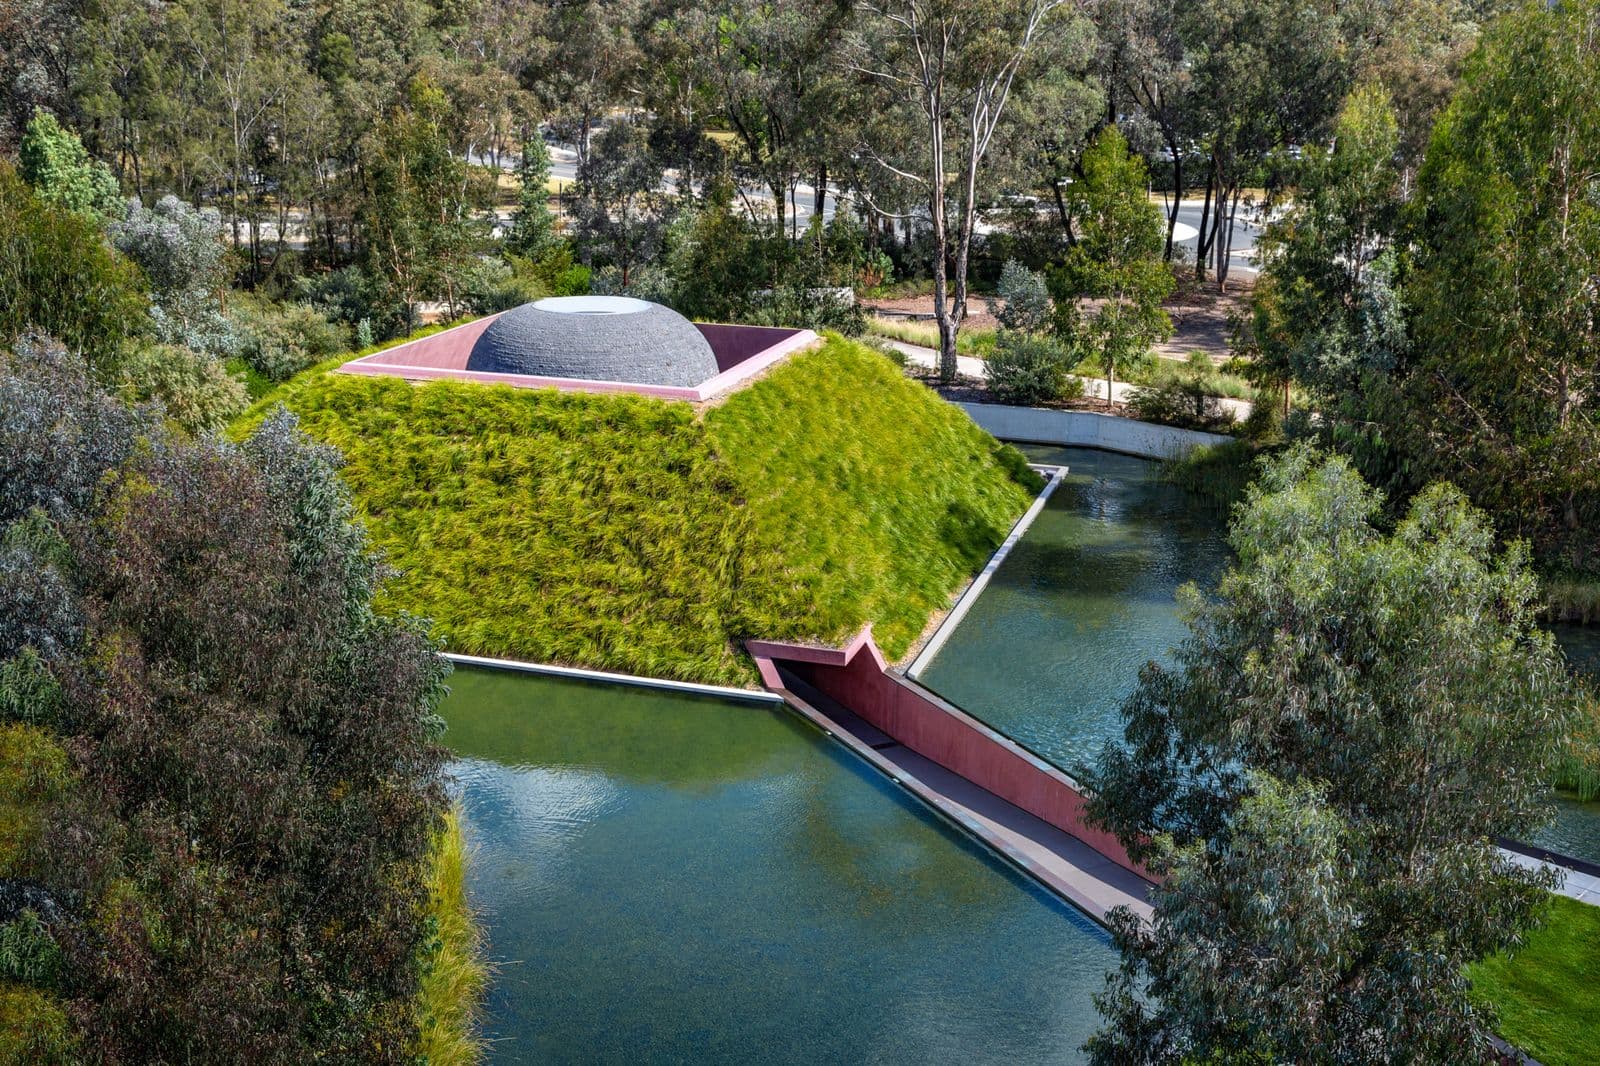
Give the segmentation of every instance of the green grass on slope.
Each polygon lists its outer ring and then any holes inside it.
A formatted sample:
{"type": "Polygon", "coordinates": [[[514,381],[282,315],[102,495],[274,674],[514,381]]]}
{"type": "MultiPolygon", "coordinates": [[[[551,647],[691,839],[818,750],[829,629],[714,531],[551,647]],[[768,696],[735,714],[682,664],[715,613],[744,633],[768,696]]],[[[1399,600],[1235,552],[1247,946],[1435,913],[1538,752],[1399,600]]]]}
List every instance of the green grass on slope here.
{"type": "Polygon", "coordinates": [[[748,602],[746,623],[753,634],[788,638],[841,637],[869,618],[887,655],[897,658],[919,634],[931,612],[945,605],[951,590],[983,564],[1040,485],[1017,451],[998,444],[960,411],[902,375],[893,363],[862,346],[834,338],[708,412],[707,427],[749,502],[762,554],[782,561],[780,579],[748,602]]]}
{"type": "MultiPolygon", "coordinates": [[[[311,435],[344,451],[347,477],[372,537],[398,571],[380,605],[429,617],[448,648],[468,652],[705,681],[739,682],[753,679],[737,643],[748,635],[837,640],[871,618],[891,653],[904,649],[928,616],[998,543],[1028,502],[1031,476],[1014,450],[1002,449],[960,412],[902,376],[890,361],[851,342],[832,338],[823,348],[797,356],[699,421],[690,406],[628,396],[596,396],[450,382],[413,386],[398,379],[309,372],[276,392],[311,435]]],[[[243,434],[263,417],[269,405],[257,405],[234,429],[243,434]]]]}
{"type": "Polygon", "coordinates": [[[605,397],[450,382],[413,386],[397,378],[325,374],[280,394],[308,433],[339,448],[347,458],[344,473],[371,534],[399,572],[385,589],[379,606],[428,616],[447,646],[459,651],[627,670],[651,675],[729,681],[745,676],[728,640],[735,581],[748,533],[736,490],[688,406],[630,397],[605,397]]]}
{"type": "Polygon", "coordinates": [[[1600,908],[1557,895],[1543,926],[1529,934],[1526,945],[1513,956],[1494,956],[1468,969],[1475,995],[1498,1011],[1501,1035],[1547,1066],[1586,1066],[1600,1060],[1600,908]]]}

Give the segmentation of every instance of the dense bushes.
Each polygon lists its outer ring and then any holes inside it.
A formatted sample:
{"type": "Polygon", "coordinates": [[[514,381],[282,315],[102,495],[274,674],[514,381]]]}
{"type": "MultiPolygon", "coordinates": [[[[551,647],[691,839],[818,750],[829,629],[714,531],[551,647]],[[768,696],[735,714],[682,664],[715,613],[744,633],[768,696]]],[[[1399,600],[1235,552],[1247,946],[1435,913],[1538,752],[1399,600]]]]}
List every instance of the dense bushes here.
{"type": "Polygon", "coordinates": [[[101,381],[113,380],[125,343],[147,329],[145,281],[137,268],[111,251],[94,219],[64,207],[47,204],[34,193],[9,164],[0,159],[0,346],[35,328],[49,333],[73,350],[84,353],[101,381]]]}
{"type": "Polygon", "coordinates": [[[239,295],[230,310],[239,334],[238,355],[268,381],[281,382],[308,367],[350,348],[352,331],[329,319],[312,306],[302,303],[278,304],[239,295]]]}
{"type": "Polygon", "coordinates": [[[327,374],[296,381],[276,394],[301,417],[305,431],[344,450],[346,476],[374,538],[401,572],[387,588],[383,603],[429,616],[447,645],[460,650],[706,681],[746,682],[751,676],[737,642],[749,635],[837,640],[871,619],[890,652],[903,650],[957,583],[999,542],[1029,496],[997,460],[994,440],[877,354],[838,339],[797,357],[698,420],[690,407],[633,397],[565,394],[442,382],[417,388],[400,380],[327,374]]]}
{"type": "Polygon", "coordinates": [[[414,1045],[429,843],[444,807],[439,722],[432,712],[446,669],[416,621],[374,614],[370,602],[383,574],[356,525],[330,452],[308,442],[280,415],[238,445],[171,438],[92,386],[81,358],[37,343],[0,361],[0,834],[0,1014],[34,1018],[33,1057],[64,1056],[68,1041],[90,1062],[409,1062],[414,1045]],[[50,1029],[66,1016],[70,1034],[50,1029]]]}
{"type": "Polygon", "coordinates": [[[1027,335],[1004,330],[998,336],[994,350],[986,365],[986,381],[988,389],[999,402],[1009,404],[1035,404],[1054,401],[1082,394],[1082,380],[1068,376],[1069,358],[1058,343],[1048,337],[1027,335]]]}

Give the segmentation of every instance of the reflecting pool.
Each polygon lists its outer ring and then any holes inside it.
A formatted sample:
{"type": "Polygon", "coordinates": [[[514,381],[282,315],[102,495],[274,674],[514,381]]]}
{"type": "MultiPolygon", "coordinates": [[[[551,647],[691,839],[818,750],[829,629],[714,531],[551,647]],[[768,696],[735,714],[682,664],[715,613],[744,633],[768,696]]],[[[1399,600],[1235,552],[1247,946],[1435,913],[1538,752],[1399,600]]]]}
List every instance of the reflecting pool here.
{"type": "MultiPolygon", "coordinates": [[[[1533,842],[1541,846],[1595,863],[1600,863],[1600,800],[1580,802],[1574,798],[1564,796],[1557,799],[1557,810],[1554,822],[1534,836],[1533,842]]],[[[1590,625],[1559,624],[1552,628],[1569,661],[1577,672],[1590,678],[1593,684],[1600,686],[1600,626],[1590,625]]]]}
{"type": "Polygon", "coordinates": [[[1104,934],[1087,919],[935,819],[848,753],[781,708],[503,672],[459,669],[443,707],[470,844],[469,889],[498,968],[485,1006],[492,1059],[501,1062],[1072,1062],[1097,1022],[1091,999],[1116,957],[1104,934]]]}
{"type": "Polygon", "coordinates": [[[1226,567],[1225,515],[1198,505],[1189,494],[1160,480],[1156,462],[1090,449],[1019,445],[1032,462],[1069,466],[1069,474],[942,649],[917,680],[1069,771],[1092,761],[1106,740],[1120,735],[1119,705],[1135,684],[1143,662],[1164,657],[1186,634],[1175,603],[1176,590],[1188,581],[1211,585],[1226,567]]]}
{"type": "MultiPolygon", "coordinates": [[[[1033,462],[1069,466],[1068,476],[935,658],[919,675],[920,682],[1071,772],[1092,761],[1106,741],[1120,736],[1119,707],[1146,661],[1164,659],[1186,634],[1175,600],[1176,589],[1188,581],[1211,586],[1227,566],[1226,515],[1161,480],[1156,462],[1089,449],[1019,445],[1033,462]]],[[[1583,803],[1559,798],[1556,822],[1533,838],[1535,844],[1600,863],[1600,802],[1583,803]]],[[[1571,663],[1600,678],[1600,627],[1564,625],[1553,628],[1571,663]]]]}

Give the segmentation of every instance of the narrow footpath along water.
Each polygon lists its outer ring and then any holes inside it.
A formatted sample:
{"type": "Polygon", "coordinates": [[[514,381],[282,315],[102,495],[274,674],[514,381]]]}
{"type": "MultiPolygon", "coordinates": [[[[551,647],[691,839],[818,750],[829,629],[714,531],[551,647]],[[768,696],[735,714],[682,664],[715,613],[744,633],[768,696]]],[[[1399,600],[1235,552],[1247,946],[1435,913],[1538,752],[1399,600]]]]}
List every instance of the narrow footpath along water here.
{"type": "MultiPolygon", "coordinates": [[[[1211,586],[1227,566],[1226,516],[1159,478],[1156,462],[1090,449],[1019,444],[1032,462],[1069,466],[1069,475],[918,681],[1072,773],[1092,762],[1105,743],[1121,736],[1119,705],[1134,687],[1144,662],[1164,659],[1186,634],[1174,596],[1186,581],[1211,586]]],[[[1535,844],[1600,863],[1600,803],[1557,798],[1557,820],[1534,838],[1535,844]]],[[[1574,665],[1600,678],[1600,627],[1556,626],[1556,634],[1574,665]]]]}
{"type": "Polygon", "coordinates": [[[1091,997],[1117,959],[1104,933],[1077,912],[936,820],[890,784],[785,709],[507,672],[459,669],[443,707],[470,847],[469,890],[497,967],[486,1005],[491,1060],[504,1063],[1073,1062],[1097,1023],[1091,997]]]}

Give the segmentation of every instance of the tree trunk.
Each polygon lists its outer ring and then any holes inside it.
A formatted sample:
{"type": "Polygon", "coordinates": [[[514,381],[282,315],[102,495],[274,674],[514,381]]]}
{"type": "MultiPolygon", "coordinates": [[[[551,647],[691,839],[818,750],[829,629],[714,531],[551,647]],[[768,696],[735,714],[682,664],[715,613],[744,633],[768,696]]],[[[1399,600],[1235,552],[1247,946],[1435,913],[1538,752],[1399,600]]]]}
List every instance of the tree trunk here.
{"type": "Polygon", "coordinates": [[[1213,151],[1209,162],[1206,187],[1199,227],[1198,226],[1195,271],[1195,280],[1197,284],[1203,283],[1205,279],[1206,262],[1209,251],[1208,232],[1213,193],[1217,172],[1217,160],[1213,151]]]}

